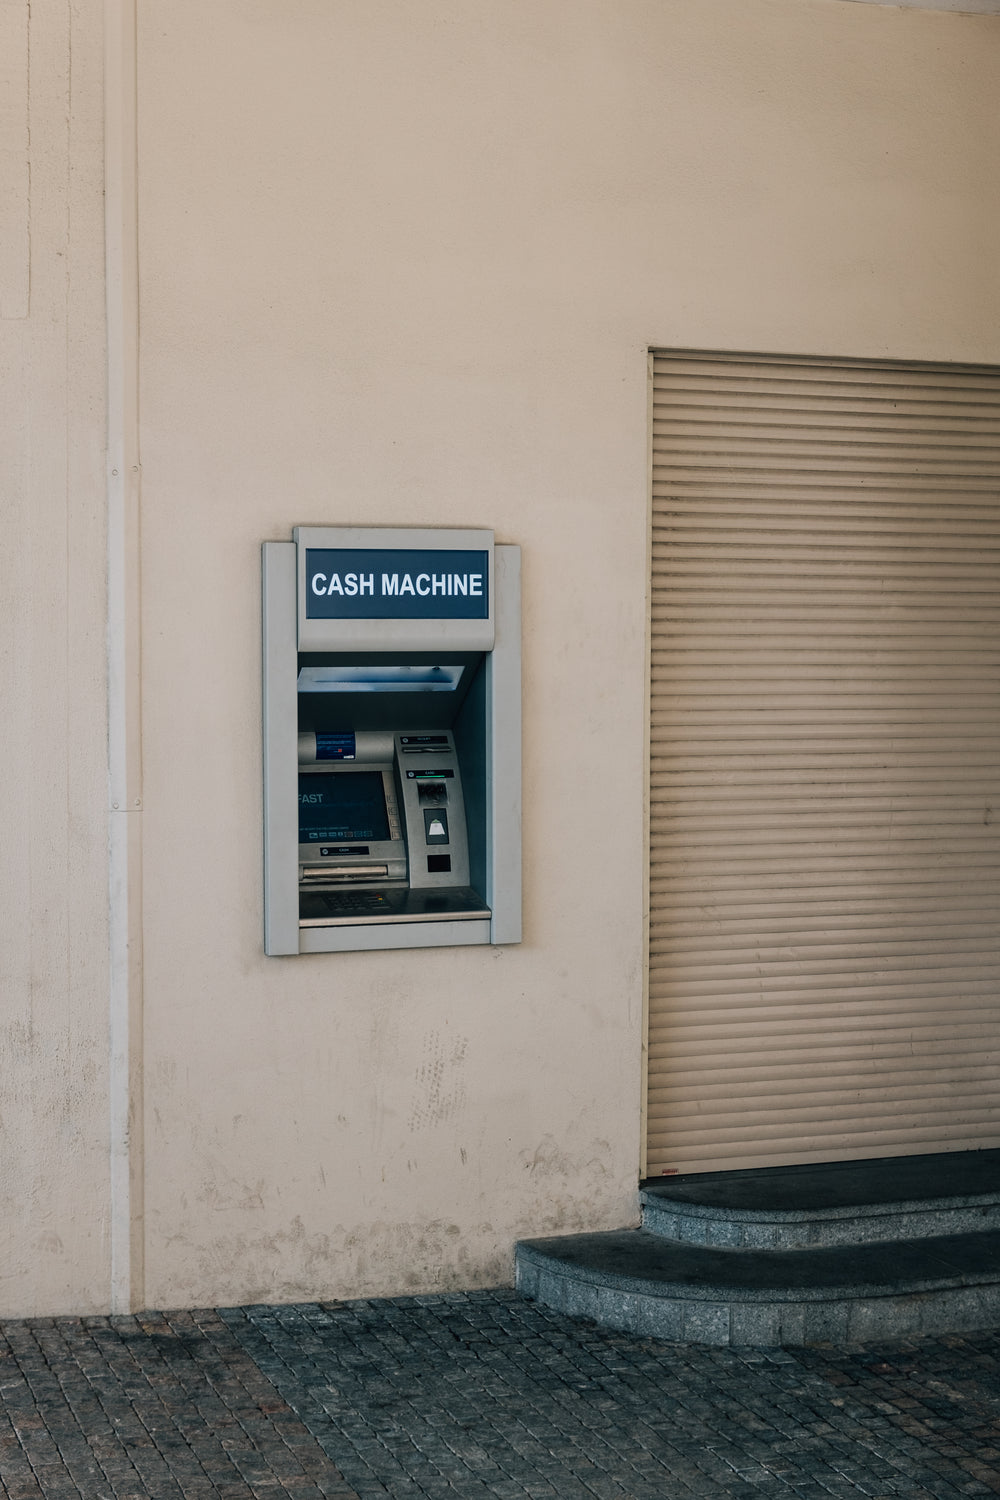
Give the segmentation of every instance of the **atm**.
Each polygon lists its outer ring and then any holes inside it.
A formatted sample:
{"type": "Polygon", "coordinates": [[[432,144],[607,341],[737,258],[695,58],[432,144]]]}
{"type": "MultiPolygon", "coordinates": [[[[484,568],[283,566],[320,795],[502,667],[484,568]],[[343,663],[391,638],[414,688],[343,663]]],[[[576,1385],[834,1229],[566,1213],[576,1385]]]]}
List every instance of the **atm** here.
{"type": "Polygon", "coordinates": [[[481,529],[302,527],[294,528],[291,541],[263,543],[264,949],[269,956],[385,948],[513,943],[521,938],[520,825],[520,554],[517,546],[496,544],[492,532],[481,529]]]}

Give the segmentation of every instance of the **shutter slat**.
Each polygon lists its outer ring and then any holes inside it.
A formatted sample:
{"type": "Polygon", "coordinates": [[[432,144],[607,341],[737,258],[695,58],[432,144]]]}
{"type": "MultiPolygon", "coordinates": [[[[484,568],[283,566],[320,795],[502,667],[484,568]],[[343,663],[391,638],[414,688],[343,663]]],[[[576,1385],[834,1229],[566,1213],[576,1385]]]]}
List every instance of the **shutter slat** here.
{"type": "Polygon", "coordinates": [[[686,353],[657,355],[653,361],[652,472],[648,1173],[693,1171],[1000,1145],[1000,576],[1000,371],[992,368],[686,353]]]}

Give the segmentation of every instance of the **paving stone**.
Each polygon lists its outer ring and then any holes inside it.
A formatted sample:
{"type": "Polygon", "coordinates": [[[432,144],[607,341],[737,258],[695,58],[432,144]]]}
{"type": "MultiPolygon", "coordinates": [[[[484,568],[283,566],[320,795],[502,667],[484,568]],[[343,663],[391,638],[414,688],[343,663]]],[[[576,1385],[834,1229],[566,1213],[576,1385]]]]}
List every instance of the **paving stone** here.
{"type": "Polygon", "coordinates": [[[378,1301],[143,1314],[135,1318],[25,1320],[0,1326],[0,1484],[8,1500],[210,1500],[284,1496],[296,1500],[408,1500],[408,1496],[573,1500],[766,1500],[770,1495],[809,1500],[867,1496],[874,1500],[943,1500],[1000,1493],[1000,1334],[991,1333],[774,1351],[703,1347],[613,1332],[502,1290],[378,1301]]]}
{"type": "Polygon", "coordinates": [[[4,1326],[0,1347],[0,1493],[12,1500],[189,1500],[245,1500],[254,1496],[299,1495],[302,1500],[317,1500],[324,1495],[354,1500],[353,1491],[216,1314],[200,1314],[202,1326],[190,1315],[12,1321],[4,1326]],[[304,1468],[284,1440],[289,1418],[326,1481],[324,1488],[304,1479],[304,1468]],[[283,1427],[266,1417],[267,1403],[275,1413],[286,1414],[283,1427]],[[246,1472],[233,1465],[238,1456],[246,1472]]]}

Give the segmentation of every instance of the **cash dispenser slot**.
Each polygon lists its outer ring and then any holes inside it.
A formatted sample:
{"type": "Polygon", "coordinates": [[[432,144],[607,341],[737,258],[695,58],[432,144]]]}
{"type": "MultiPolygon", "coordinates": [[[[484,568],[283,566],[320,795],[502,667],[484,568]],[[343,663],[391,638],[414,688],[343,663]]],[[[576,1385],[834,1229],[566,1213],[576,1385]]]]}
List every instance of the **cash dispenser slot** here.
{"type": "Polygon", "coordinates": [[[315,887],[384,878],[388,878],[389,872],[387,864],[360,867],[356,866],[309,866],[303,867],[300,876],[300,883],[304,886],[315,887]]]}

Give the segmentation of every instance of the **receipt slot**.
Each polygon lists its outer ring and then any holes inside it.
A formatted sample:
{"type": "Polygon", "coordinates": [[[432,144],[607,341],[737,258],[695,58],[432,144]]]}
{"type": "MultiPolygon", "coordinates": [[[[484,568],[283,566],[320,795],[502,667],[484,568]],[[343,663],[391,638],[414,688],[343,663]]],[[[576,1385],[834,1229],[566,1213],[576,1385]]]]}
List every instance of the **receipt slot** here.
{"type": "Polygon", "coordinates": [[[520,552],[483,530],[298,527],[292,541],[263,544],[264,945],[267,955],[516,942],[521,938],[520,845],[520,552]]]}

